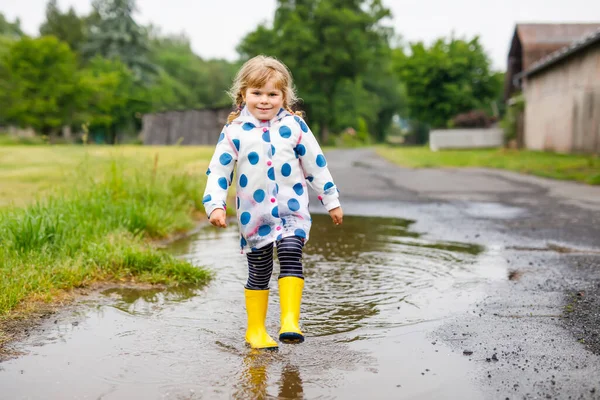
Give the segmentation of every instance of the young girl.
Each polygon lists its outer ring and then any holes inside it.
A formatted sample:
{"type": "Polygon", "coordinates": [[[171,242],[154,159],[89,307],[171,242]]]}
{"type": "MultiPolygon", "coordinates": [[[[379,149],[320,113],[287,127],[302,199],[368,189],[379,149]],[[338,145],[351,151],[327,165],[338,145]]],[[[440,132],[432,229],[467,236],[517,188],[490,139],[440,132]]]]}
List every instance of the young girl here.
{"type": "Polygon", "coordinates": [[[208,178],[203,203],[212,225],[226,228],[226,199],[228,188],[232,184],[234,167],[237,163],[236,202],[241,251],[247,255],[249,275],[245,288],[245,294],[248,322],[245,340],[254,349],[275,349],[279,346],[266,332],[265,323],[269,292],[269,283],[273,267],[273,246],[276,245],[280,266],[279,284],[281,316],[280,342],[299,343],[305,339],[299,328],[300,306],[304,281],[301,262],[303,246],[309,238],[311,222],[308,205],[307,183],[318,193],[320,201],[329,212],[336,226],[342,223],[343,214],[338,198],[338,193],[319,144],[303,119],[290,110],[297,99],[294,91],[290,72],[284,64],[271,57],[257,56],[246,62],[237,74],[230,94],[237,108],[236,112],[231,113],[220,137],[207,172],[208,178]]]}

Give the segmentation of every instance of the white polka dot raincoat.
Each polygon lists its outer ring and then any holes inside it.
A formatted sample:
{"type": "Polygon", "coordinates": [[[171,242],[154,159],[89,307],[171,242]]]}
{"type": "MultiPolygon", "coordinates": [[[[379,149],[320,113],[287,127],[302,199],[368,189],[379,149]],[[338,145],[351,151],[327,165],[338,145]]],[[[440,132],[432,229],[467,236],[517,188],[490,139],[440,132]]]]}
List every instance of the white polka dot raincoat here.
{"type": "Polygon", "coordinates": [[[240,244],[242,253],[260,248],[288,236],[298,236],[308,240],[312,221],[308,205],[307,183],[313,188],[328,211],[339,206],[339,192],[327,167],[327,162],[315,137],[302,118],[291,114],[282,108],[271,121],[259,121],[244,107],[239,117],[223,129],[207,172],[208,178],[203,200],[207,217],[217,208],[225,209],[227,190],[232,183],[236,164],[236,203],[240,234],[240,244]]]}

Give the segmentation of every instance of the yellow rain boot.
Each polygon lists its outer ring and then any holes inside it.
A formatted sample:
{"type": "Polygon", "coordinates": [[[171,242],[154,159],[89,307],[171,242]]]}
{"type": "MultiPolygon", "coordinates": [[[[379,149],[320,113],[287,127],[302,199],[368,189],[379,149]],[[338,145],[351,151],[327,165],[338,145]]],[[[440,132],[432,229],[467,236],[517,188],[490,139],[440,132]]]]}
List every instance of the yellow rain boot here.
{"type": "Polygon", "coordinates": [[[269,290],[253,290],[245,289],[245,298],[248,321],[248,325],[245,337],[246,342],[254,349],[277,350],[279,345],[270,337],[266,331],[265,323],[268,305],[269,290]]]}
{"type": "Polygon", "coordinates": [[[280,297],[281,317],[281,329],[279,333],[279,340],[285,343],[302,343],[304,340],[304,336],[299,327],[300,308],[304,283],[303,279],[289,276],[278,279],[280,297]]]}

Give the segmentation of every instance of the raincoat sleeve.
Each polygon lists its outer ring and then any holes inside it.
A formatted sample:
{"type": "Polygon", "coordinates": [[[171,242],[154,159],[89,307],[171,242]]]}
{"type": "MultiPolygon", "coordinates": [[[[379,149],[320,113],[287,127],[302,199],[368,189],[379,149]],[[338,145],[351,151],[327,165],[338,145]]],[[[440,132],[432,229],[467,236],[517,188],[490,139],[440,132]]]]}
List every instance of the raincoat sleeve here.
{"type": "Polygon", "coordinates": [[[296,147],[296,153],[298,154],[306,178],[309,184],[316,193],[327,211],[329,211],[340,206],[339,197],[339,192],[335,184],[328,168],[326,159],[314,135],[302,118],[294,117],[300,126],[300,134],[298,143],[296,147]]]}
{"type": "Polygon", "coordinates": [[[237,160],[238,152],[234,140],[229,133],[226,125],[221,133],[208,169],[206,173],[208,177],[203,198],[203,203],[207,217],[216,209],[226,209],[226,202],[228,189],[232,182],[234,166],[237,160]]]}

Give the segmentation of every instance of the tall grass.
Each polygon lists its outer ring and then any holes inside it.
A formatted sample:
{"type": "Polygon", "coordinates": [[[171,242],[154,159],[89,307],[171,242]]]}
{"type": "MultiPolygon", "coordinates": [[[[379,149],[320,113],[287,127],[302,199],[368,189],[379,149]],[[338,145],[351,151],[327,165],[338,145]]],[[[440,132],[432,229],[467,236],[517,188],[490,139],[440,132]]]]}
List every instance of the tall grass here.
{"type": "Polygon", "coordinates": [[[206,180],[203,174],[183,171],[178,167],[159,168],[157,159],[136,163],[116,157],[105,166],[83,162],[71,177],[71,187],[61,188],[53,194],[26,207],[9,207],[0,210],[0,316],[5,316],[27,299],[51,300],[58,290],[85,286],[95,281],[130,279],[152,283],[181,284],[201,284],[210,280],[210,273],[152,247],[151,240],[166,237],[173,233],[189,229],[193,224],[191,213],[201,209],[201,195],[206,180]]]}

